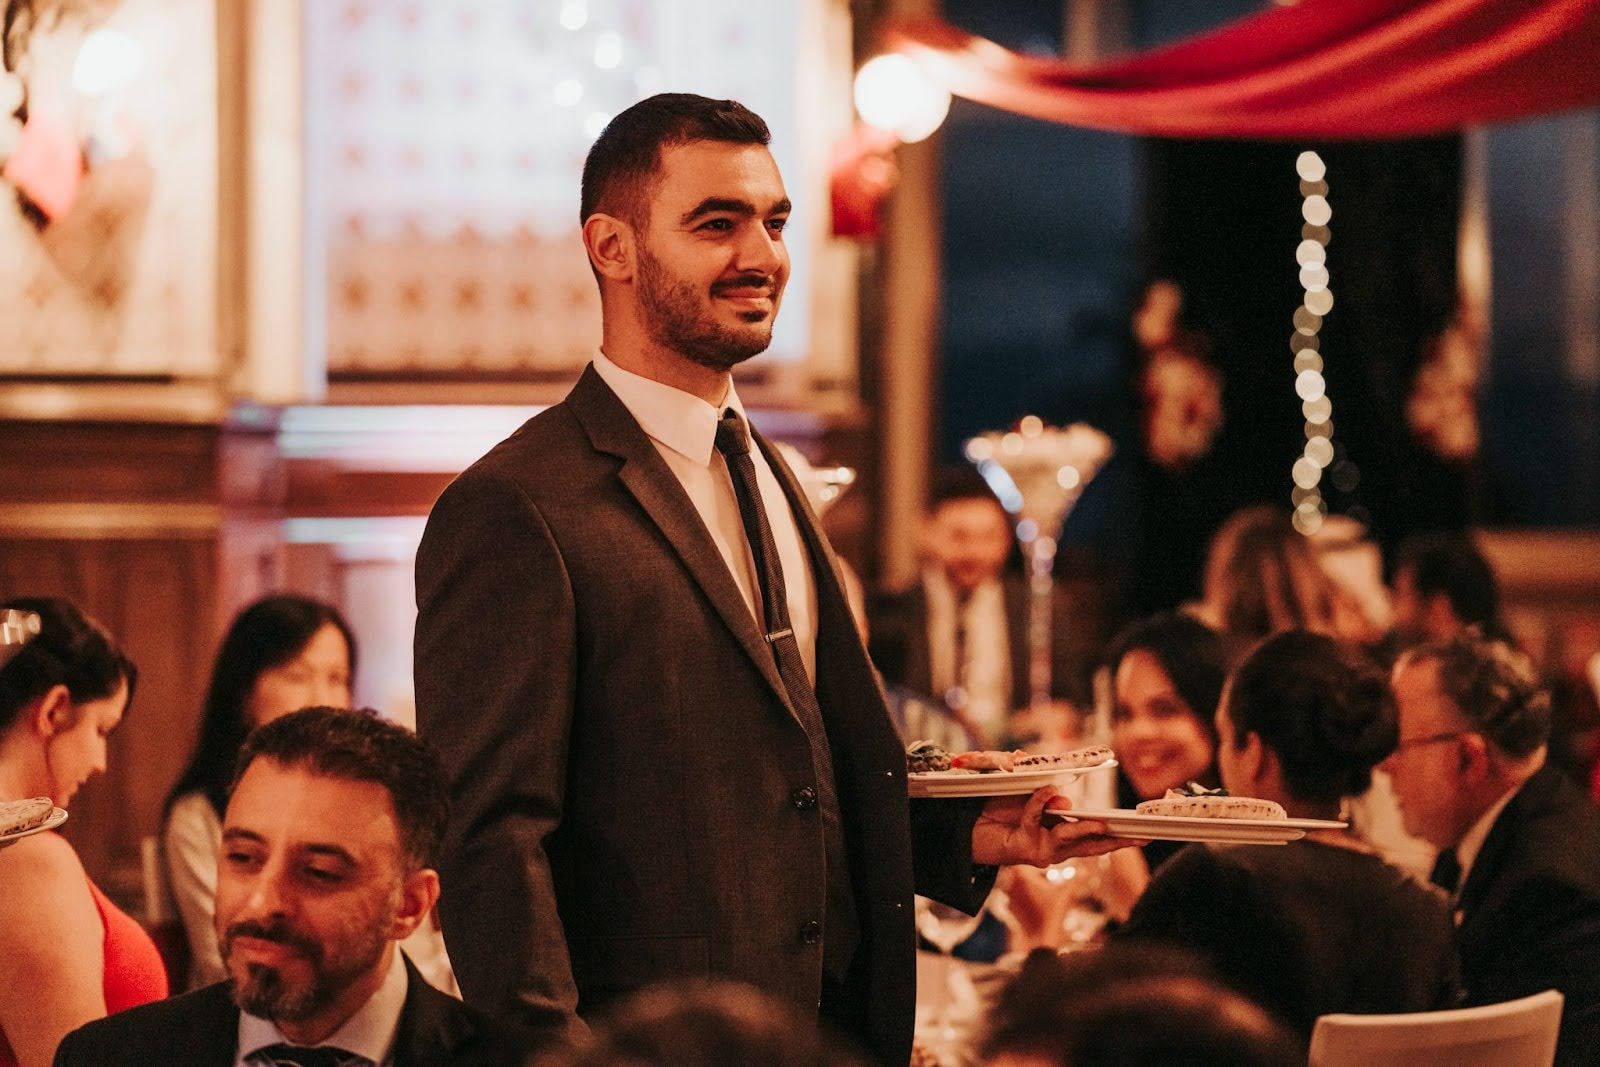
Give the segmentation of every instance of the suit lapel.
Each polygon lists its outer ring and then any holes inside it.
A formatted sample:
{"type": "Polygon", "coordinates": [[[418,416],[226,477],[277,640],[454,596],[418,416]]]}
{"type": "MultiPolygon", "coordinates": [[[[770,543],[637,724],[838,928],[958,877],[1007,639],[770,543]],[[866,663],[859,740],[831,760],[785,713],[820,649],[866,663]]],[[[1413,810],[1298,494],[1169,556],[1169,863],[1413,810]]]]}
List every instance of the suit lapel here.
{"type": "Polygon", "coordinates": [[[870,753],[890,752],[896,765],[903,766],[887,710],[883,707],[881,686],[866,654],[834,555],[805,493],[780,453],[763,437],[752,430],[752,436],[762,450],[784,492],[812,566],[817,596],[816,691],[836,754],[844,747],[858,760],[870,753]],[[874,698],[881,710],[878,715],[866,715],[864,701],[874,698]],[[840,744],[845,737],[854,738],[853,743],[840,744]]]}
{"type": "Polygon", "coordinates": [[[1494,822],[1461,888],[1457,905],[1460,912],[1469,919],[1476,911],[1490,885],[1494,884],[1508,854],[1514,847],[1527,811],[1543,806],[1556,783],[1553,769],[1546,767],[1527,780],[1518,790],[1494,822]]]}
{"type": "Polygon", "coordinates": [[[229,983],[222,982],[193,993],[193,1010],[178,1017],[180,1025],[173,1026],[162,1042],[175,1056],[181,1052],[183,1062],[230,1067],[234,1063],[237,1051],[239,1011],[232,1001],[229,983]]]}
{"type": "Polygon", "coordinates": [[[474,1037],[476,1029],[464,1012],[452,1010],[456,1002],[428,985],[407,958],[405,962],[408,981],[407,993],[397,1029],[394,1050],[395,1067],[430,1067],[451,1061],[454,1053],[474,1037]]]}
{"type": "Polygon", "coordinates": [[[775,693],[788,707],[788,696],[770,649],[702,519],[652,442],[591,365],[583,374],[566,401],[596,450],[624,460],[618,478],[664,536],[702,592],[775,693]]]}

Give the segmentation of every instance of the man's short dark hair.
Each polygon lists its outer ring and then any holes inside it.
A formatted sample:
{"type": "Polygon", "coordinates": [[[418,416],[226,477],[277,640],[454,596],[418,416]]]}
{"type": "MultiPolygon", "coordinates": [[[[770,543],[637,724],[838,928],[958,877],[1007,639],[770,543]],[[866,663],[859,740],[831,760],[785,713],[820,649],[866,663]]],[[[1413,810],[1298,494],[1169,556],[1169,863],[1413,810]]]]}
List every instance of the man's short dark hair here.
{"type": "Polygon", "coordinates": [[[1490,638],[1472,628],[1449,640],[1421,645],[1406,653],[1401,662],[1438,662],[1440,688],[1467,720],[1472,730],[1483,735],[1505,754],[1519,759],[1530,755],[1549,741],[1552,708],[1549,694],[1530,658],[1506,641],[1490,638]]]}
{"type": "Polygon", "coordinates": [[[1395,573],[1409,572],[1416,592],[1424,597],[1443,593],[1457,617],[1466,625],[1476,625],[1491,637],[1505,637],[1500,617],[1499,588],[1493,569],[1470,536],[1464,533],[1419,535],[1404,542],[1396,555],[1395,573]]]}
{"type": "Polygon", "coordinates": [[[349,710],[314,706],[288,714],[259,727],[247,737],[238,755],[233,789],[256,758],[269,758],[287,768],[303,768],[316,775],[378,784],[388,792],[394,810],[404,856],[412,867],[431,866],[445,829],[449,803],[439,763],[428,746],[411,731],[383,719],[373,709],[349,710]]]}
{"type": "Polygon", "coordinates": [[[580,223],[600,211],[639,226],[644,220],[650,187],[659,170],[661,148],[700,140],[766,146],[770,141],[770,131],[762,118],[735,101],[713,99],[692,94],[666,93],[651,96],[629,107],[611,120],[591,147],[584,164],[581,187],[580,223]]]}
{"type": "Polygon", "coordinates": [[[971,500],[982,500],[1004,510],[993,490],[976,468],[968,464],[941,467],[935,470],[930,488],[929,499],[929,513],[934,513],[943,505],[954,501],[971,500]]]}

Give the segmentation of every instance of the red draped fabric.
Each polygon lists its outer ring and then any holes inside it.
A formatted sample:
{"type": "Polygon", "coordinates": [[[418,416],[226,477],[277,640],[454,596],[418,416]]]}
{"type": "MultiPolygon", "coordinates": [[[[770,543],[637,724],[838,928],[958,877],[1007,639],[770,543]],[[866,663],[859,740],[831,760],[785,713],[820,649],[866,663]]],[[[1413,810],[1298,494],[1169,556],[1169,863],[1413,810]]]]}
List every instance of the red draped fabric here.
{"type": "Polygon", "coordinates": [[[1049,121],[1148,135],[1191,138],[1368,139],[1416,136],[1600,104],[1600,0],[1301,0],[1183,42],[1122,60],[1087,66],[1012,52],[941,21],[922,20],[894,25],[887,46],[913,55],[955,94],[990,106],[1049,121]]]}

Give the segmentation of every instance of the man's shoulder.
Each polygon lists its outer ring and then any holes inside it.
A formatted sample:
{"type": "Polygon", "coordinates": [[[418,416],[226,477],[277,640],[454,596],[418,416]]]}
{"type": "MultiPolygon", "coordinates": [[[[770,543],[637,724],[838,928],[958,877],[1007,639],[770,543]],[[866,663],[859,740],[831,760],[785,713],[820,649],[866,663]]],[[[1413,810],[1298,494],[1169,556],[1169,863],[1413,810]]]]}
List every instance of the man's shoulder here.
{"type": "Polygon", "coordinates": [[[399,1040],[408,1047],[397,1048],[398,1062],[482,1064],[491,1067],[502,1064],[517,1065],[527,1063],[537,1047],[535,1039],[526,1031],[498,1020],[480,1010],[434,988],[411,969],[408,995],[399,1040]]]}
{"type": "Polygon", "coordinates": [[[1530,779],[1506,807],[1490,832],[1492,837],[1503,834],[1518,867],[1562,866],[1591,882],[1600,892],[1600,849],[1591,846],[1600,839],[1600,811],[1558,768],[1546,767],[1530,779]]]}
{"type": "Polygon", "coordinates": [[[236,1041],[237,1010],[232,1001],[226,981],[192,992],[130,1008],[86,1024],[63,1039],[55,1061],[58,1067],[87,1067],[134,1062],[161,1062],[160,1057],[171,1056],[167,1062],[209,1063],[213,1061],[203,1053],[207,1045],[231,1052],[236,1041]]]}

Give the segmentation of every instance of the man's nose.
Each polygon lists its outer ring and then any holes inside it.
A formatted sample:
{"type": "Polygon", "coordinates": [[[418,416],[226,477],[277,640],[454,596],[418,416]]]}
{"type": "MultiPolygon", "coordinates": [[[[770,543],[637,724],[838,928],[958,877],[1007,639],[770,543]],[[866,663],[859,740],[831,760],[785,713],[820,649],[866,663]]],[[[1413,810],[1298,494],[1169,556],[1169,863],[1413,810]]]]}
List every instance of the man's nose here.
{"type": "Polygon", "coordinates": [[[249,890],[244,899],[244,912],[235,918],[247,918],[259,920],[286,914],[288,897],[283,887],[283,873],[268,867],[257,872],[251,880],[249,890]]]}
{"type": "Polygon", "coordinates": [[[785,251],[779,238],[765,224],[748,227],[749,235],[740,243],[738,269],[771,276],[777,273],[785,261],[785,251]]]}

